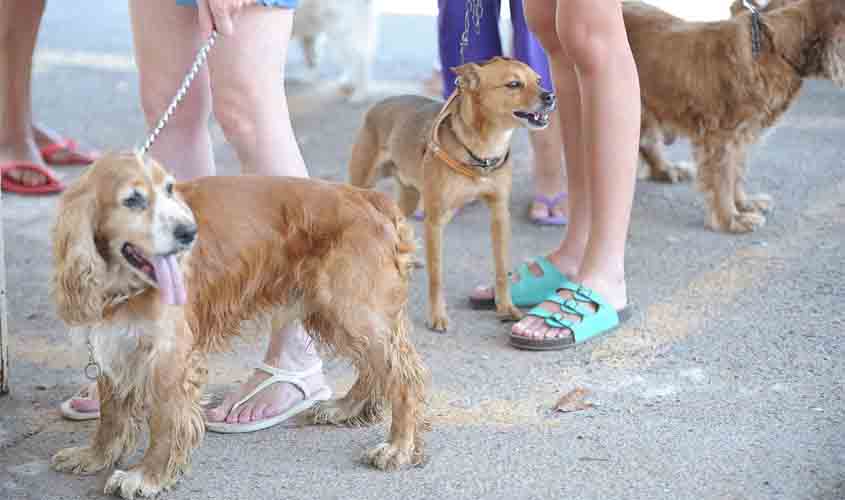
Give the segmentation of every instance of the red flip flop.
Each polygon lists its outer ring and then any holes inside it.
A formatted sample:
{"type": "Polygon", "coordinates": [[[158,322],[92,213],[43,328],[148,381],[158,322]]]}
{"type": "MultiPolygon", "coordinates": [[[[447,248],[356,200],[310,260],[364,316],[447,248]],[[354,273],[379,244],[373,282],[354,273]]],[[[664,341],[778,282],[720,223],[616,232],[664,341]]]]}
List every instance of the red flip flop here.
{"type": "Polygon", "coordinates": [[[94,151],[87,153],[80,151],[78,143],[72,139],[66,138],[44,146],[40,148],[40,153],[45,162],[51,165],[63,166],[70,165],[87,165],[92,163],[100,157],[99,153],[94,151]]]}
{"type": "Polygon", "coordinates": [[[50,194],[59,193],[65,189],[64,185],[49,169],[37,164],[26,162],[12,162],[0,165],[0,185],[3,191],[26,195],[50,194]],[[42,175],[48,179],[46,183],[33,186],[27,186],[6,175],[10,171],[14,169],[20,169],[33,171],[42,175]]]}

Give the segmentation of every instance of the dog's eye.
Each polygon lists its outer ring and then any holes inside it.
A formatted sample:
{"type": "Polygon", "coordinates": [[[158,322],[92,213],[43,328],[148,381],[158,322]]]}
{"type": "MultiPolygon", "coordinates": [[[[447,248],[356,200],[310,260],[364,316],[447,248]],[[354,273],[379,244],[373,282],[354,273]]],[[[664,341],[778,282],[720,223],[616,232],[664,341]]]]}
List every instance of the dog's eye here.
{"type": "Polygon", "coordinates": [[[127,198],[123,199],[123,205],[128,208],[136,210],[142,210],[146,209],[147,205],[147,199],[140,193],[136,191],[132,193],[132,195],[127,198]]]}
{"type": "Polygon", "coordinates": [[[168,182],[165,187],[165,190],[168,196],[172,196],[173,194],[174,186],[172,182],[168,182]]]}
{"type": "Polygon", "coordinates": [[[514,81],[508,82],[505,86],[511,89],[516,89],[521,88],[524,86],[523,82],[515,80],[514,81]]]}

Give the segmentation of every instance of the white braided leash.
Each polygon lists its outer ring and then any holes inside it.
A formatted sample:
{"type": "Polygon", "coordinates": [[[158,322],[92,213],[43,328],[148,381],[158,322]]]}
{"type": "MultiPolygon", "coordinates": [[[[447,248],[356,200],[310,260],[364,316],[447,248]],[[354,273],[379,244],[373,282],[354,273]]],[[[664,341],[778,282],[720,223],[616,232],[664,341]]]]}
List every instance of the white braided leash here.
{"type": "Polygon", "coordinates": [[[188,73],[185,77],[179,89],[163,115],[159,120],[155,128],[151,131],[143,145],[139,151],[141,155],[145,155],[166,125],[174,113],[177,107],[187,93],[193,81],[205,63],[209,53],[216,41],[218,34],[216,30],[213,30],[207,41],[199,50],[188,73]]]}

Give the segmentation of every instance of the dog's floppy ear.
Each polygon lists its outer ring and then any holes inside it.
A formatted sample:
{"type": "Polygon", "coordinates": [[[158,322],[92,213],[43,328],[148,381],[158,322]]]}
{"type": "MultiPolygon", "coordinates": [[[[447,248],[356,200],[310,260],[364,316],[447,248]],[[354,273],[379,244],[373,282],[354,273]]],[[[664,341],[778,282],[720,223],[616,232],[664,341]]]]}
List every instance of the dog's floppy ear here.
{"type": "Polygon", "coordinates": [[[480,78],[478,74],[480,67],[477,63],[467,63],[450,69],[457,75],[456,86],[461,89],[470,90],[477,90],[480,84],[480,78]]]}
{"type": "Polygon", "coordinates": [[[100,320],[105,302],[103,293],[105,284],[106,263],[98,251],[95,241],[97,220],[96,215],[97,204],[95,188],[89,171],[62,195],[52,232],[53,256],[52,294],[58,308],[59,315],[69,326],[78,326],[100,320]]]}

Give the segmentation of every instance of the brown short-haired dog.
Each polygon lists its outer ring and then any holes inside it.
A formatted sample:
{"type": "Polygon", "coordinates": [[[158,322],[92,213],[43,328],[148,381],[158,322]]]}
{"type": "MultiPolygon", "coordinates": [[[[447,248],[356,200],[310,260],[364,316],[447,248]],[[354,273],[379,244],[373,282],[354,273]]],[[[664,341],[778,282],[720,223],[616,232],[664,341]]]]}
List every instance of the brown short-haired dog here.
{"type": "Polygon", "coordinates": [[[742,13],[729,20],[705,23],[686,22],[659,9],[642,3],[624,3],[623,12],[629,38],[641,79],[643,122],[640,152],[650,171],[650,178],[675,182],[689,174],[668,163],[663,155],[661,139],[665,133],[683,135],[691,139],[697,165],[699,186],[709,202],[707,226],[716,230],[737,233],[752,231],[765,223],[765,212],[772,202],[767,195],[748,196],[743,185],[747,151],[768,127],[772,126],[796,99],[805,79],[820,78],[845,86],[845,0],[792,0],[779,8],[767,7],[761,18],[760,53],[756,58],[752,50],[752,16],[742,13]]]}
{"type": "Polygon", "coordinates": [[[204,418],[198,402],[206,377],[206,353],[238,334],[242,321],[268,315],[278,327],[300,319],[313,338],[331,351],[352,360],[360,376],[345,397],[319,406],[313,414],[316,422],[361,424],[379,420],[385,400],[393,405],[389,440],[367,453],[366,461],[384,470],[420,460],[422,416],[427,374],[409,338],[411,326],[405,309],[414,248],[412,231],[393,201],[379,193],[315,180],[250,176],[205,178],[177,185],[161,166],[133,155],[109,155],[96,162],[62,197],[53,235],[55,257],[53,291],[61,318],[84,333],[100,370],[101,419],[90,446],[60,450],[52,459],[54,469],[77,473],[91,473],[108,468],[132,452],[145,419],[150,429],[150,443],[140,463],[110,476],[105,491],[129,498],[153,495],[173,484],[186,468],[204,433],[204,418]]]}
{"type": "Polygon", "coordinates": [[[442,287],[442,235],[455,210],[474,198],[486,201],[492,213],[491,231],[495,261],[497,312],[501,319],[519,319],[522,313],[512,304],[509,287],[510,199],[512,169],[510,151],[512,134],[517,128],[542,129],[549,124],[549,114],[555,108],[555,95],[542,88],[540,78],[528,65],[511,59],[497,57],[481,64],[470,63],[454,68],[458,78],[457,90],[446,104],[420,96],[400,96],[387,99],[375,105],[368,111],[353,150],[349,169],[351,184],[371,188],[379,179],[390,176],[396,179],[400,188],[399,206],[407,216],[414,210],[421,196],[425,209],[426,261],[429,279],[430,327],[438,332],[447,330],[448,321],[442,287]]]}

